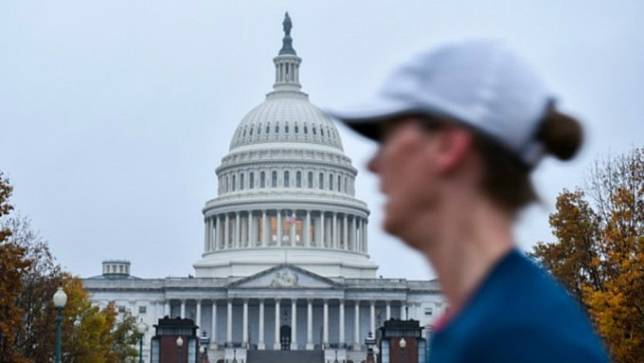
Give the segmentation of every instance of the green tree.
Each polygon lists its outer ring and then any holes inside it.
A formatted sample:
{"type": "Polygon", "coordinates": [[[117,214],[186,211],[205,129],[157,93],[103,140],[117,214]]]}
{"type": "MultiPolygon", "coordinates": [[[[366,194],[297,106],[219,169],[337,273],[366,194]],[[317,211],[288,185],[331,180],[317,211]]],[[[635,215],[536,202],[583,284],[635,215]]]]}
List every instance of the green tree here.
{"type": "Polygon", "coordinates": [[[538,243],[532,254],[585,306],[597,329],[617,363],[637,363],[644,357],[644,148],[638,148],[627,154],[596,163],[591,173],[589,185],[583,190],[572,192],[565,190],[558,196],[556,212],[549,218],[556,240],[552,243],[538,243]]]}

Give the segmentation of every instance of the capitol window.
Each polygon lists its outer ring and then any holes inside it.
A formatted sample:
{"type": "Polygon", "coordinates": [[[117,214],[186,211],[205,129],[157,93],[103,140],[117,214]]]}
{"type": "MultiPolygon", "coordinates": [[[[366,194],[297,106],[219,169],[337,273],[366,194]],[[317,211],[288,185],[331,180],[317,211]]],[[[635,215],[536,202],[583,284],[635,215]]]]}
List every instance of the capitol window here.
{"type": "Polygon", "coordinates": [[[275,133],[278,133],[279,131],[279,125],[276,125],[275,128],[275,133]]]}
{"type": "Polygon", "coordinates": [[[243,190],[244,188],[244,174],[242,173],[240,173],[240,190],[243,190]]]}
{"type": "Polygon", "coordinates": [[[273,171],[272,174],[272,185],[270,185],[274,188],[277,187],[277,171],[273,171]]]}
{"type": "Polygon", "coordinates": [[[324,180],[323,173],[320,173],[319,176],[319,186],[318,184],[319,189],[324,189],[324,180]]]}
{"type": "Polygon", "coordinates": [[[296,126],[294,126],[294,130],[296,134],[297,133],[299,132],[299,128],[296,124],[296,126]]]}
{"type": "Polygon", "coordinates": [[[290,176],[289,171],[284,171],[284,187],[290,187],[290,176]]]}
{"type": "Polygon", "coordinates": [[[324,136],[324,130],[321,126],[320,130],[321,136],[324,136]]]}
{"type": "Polygon", "coordinates": [[[340,192],[342,188],[341,180],[341,176],[339,174],[337,177],[337,190],[340,192]]]}
{"type": "Polygon", "coordinates": [[[235,191],[236,189],[236,177],[234,174],[232,177],[232,191],[235,191]]]}
{"type": "Polygon", "coordinates": [[[312,130],[314,135],[317,135],[317,131],[315,127],[313,127],[312,130]]]}
{"type": "Polygon", "coordinates": [[[260,135],[261,133],[261,125],[262,124],[258,125],[257,130],[257,134],[260,135]]]}
{"type": "Polygon", "coordinates": [[[265,188],[265,173],[263,170],[260,174],[260,188],[265,188]]]}
{"type": "Polygon", "coordinates": [[[270,133],[270,125],[267,125],[266,128],[266,132],[267,134],[270,133]]]}
{"type": "Polygon", "coordinates": [[[334,187],[333,182],[333,174],[330,174],[329,177],[329,190],[331,190],[332,191],[334,187]]]}
{"type": "Polygon", "coordinates": [[[285,133],[288,133],[289,131],[289,127],[287,124],[285,127],[285,133]]]}
{"type": "Polygon", "coordinates": [[[297,188],[301,188],[302,186],[302,178],[301,171],[297,171],[296,174],[296,186],[297,188]]]}
{"type": "Polygon", "coordinates": [[[254,188],[254,172],[251,172],[249,176],[249,188],[252,189],[254,188]]]}
{"type": "Polygon", "coordinates": [[[308,127],[306,126],[304,126],[304,134],[308,134],[308,127]]]}
{"type": "Polygon", "coordinates": [[[308,172],[308,188],[313,188],[313,172],[308,172]]]}

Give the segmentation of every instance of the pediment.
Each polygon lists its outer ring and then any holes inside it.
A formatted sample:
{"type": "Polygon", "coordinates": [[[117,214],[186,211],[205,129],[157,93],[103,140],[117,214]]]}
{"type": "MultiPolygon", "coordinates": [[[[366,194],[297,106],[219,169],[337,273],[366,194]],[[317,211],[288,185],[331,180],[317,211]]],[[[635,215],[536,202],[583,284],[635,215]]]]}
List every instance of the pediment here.
{"type": "Polygon", "coordinates": [[[230,284],[229,287],[240,288],[261,288],[284,289],[311,288],[317,289],[324,288],[334,288],[337,284],[333,281],[329,279],[293,265],[283,264],[260,272],[254,275],[246,277],[230,284]]]}

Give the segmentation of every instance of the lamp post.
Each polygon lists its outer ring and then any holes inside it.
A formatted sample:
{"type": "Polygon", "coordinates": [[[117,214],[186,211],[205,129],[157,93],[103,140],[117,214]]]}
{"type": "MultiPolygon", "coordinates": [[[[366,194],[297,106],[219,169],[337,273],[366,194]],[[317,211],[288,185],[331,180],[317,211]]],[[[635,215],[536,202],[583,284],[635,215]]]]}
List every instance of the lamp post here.
{"type": "Polygon", "coordinates": [[[207,349],[208,346],[210,342],[210,339],[206,331],[202,331],[202,336],[200,339],[200,346],[199,350],[201,357],[201,362],[208,362],[207,349]]]}
{"type": "Polygon", "coordinates": [[[137,329],[140,334],[139,343],[139,363],[143,363],[143,338],[146,332],[148,327],[147,326],[142,320],[140,320],[138,326],[137,324],[137,329]]]}
{"type": "Polygon", "coordinates": [[[56,309],[56,319],[55,317],[56,326],[55,363],[61,363],[62,356],[61,351],[61,327],[63,318],[62,315],[62,310],[66,304],[67,300],[67,296],[64,291],[62,287],[58,287],[57,291],[53,296],[53,302],[56,309]]]}
{"type": "Polygon", "coordinates": [[[181,355],[183,343],[184,343],[182,337],[180,336],[176,339],[176,343],[178,350],[178,362],[181,363],[182,359],[182,355],[181,355]]]}
{"type": "Polygon", "coordinates": [[[372,331],[371,333],[370,331],[365,339],[365,344],[367,348],[367,357],[366,361],[369,363],[374,363],[375,361],[374,348],[376,344],[376,340],[374,337],[372,331]]]}

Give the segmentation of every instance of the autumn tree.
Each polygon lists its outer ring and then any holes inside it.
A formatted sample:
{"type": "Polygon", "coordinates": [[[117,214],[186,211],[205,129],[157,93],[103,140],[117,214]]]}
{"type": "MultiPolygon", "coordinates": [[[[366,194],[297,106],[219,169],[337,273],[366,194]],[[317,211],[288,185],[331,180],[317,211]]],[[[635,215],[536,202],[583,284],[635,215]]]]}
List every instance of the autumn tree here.
{"type": "Polygon", "coordinates": [[[140,335],[137,331],[135,318],[129,314],[118,314],[112,303],[103,309],[92,305],[80,279],[62,271],[49,249],[47,242],[31,227],[29,219],[18,214],[9,215],[13,208],[8,202],[12,189],[0,172],[0,362],[49,362],[53,356],[55,336],[55,310],[52,297],[58,286],[62,286],[68,296],[68,301],[63,311],[63,362],[82,362],[111,363],[124,362],[136,357],[136,345],[140,335]]]}
{"type": "Polygon", "coordinates": [[[589,182],[585,188],[572,191],[565,190],[557,197],[556,212],[551,215],[550,222],[556,241],[551,243],[538,243],[532,253],[585,307],[616,363],[632,363],[641,362],[644,355],[644,148],[638,148],[627,154],[597,162],[591,172],[589,182]]]}

